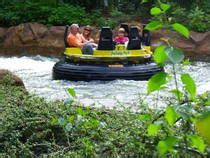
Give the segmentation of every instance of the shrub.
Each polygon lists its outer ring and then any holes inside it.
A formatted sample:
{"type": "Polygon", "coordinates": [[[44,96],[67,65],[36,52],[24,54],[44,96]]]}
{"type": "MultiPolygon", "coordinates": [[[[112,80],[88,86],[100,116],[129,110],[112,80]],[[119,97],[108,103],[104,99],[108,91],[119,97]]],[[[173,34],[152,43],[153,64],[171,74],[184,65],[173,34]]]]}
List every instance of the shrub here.
{"type": "Polygon", "coordinates": [[[83,8],[76,6],[66,5],[62,5],[60,6],[51,10],[51,14],[49,15],[47,23],[52,24],[63,25],[65,24],[78,23],[82,25],[86,25],[91,23],[91,21],[88,14],[85,12],[84,8],[83,8]]]}
{"type": "Polygon", "coordinates": [[[0,12],[0,21],[1,25],[11,26],[12,25],[17,25],[21,23],[28,22],[39,22],[45,24],[47,23],[47,19],[48,17],[51,13],[51,11],[49,7],[43,6],[37,3],[33,3],[28,2],[24,3],[19,3],[8,5],[3,6],[1,11],[0,12]]]}
{"type": "MultiPolygon", "coordinates": [[[[210,13],[207,11],[202,10],[200,7],[196,6],[197,7],[192,7],[191,9],[187,9],[174,4],[171,6],[173,6],[170,10],[168,16],[171,20],[171,22],[177,22],[182,23],[191,30],[193,31],[202,32],[209,31],[210,29],[210,23],[208,19],[210,18],[210,13]]],[[[154,17],[151,19],[158,20],[159,20],[157,16],[155,17],[154,17]]]]}
{"type": "MultiPolygon", "coordinates": [[[[95,109],[94,108],[78,106],[80,104],[71,99],[64,102],[59,101],[55,102],[44,101],[44,99],[27,93],[20,88],[9,85],[8,78],[5,82],[1,82],[0,87],[0,107],[1,111],[0,116],[1,126],[0,133],[0,156],[23,157],[30,157],[53,156],[57,157],[70,156],[77,156],[81,157],[88,156],[96,156],[100,157],[105,156],[109,157],[130,156],[134,156],[157,157],[158,151],[156,147],[158,142],[173,134],[180,139],[176,141],[176,148],[166,155],[169,156],[181,154],[187,157],[194,156],[201,157],[196,148],[187,148],[185,142],[181,138],[186,134],[194,134],[193,124],[187,124],[179,122],[173,126],[167,123],[167,120],[174,120],[174,112],[172,108],[168,108],[166,115],[162,109],[152,109],[142,102],[139,107],[139,111],[135,113],[128,109],[119,110],[95,109]]],[[[185,116],[194,111],[182,111],[185,116]]],[[[75,97],[75,92],[70,88],[69,93],[75,97]]],[[[189,107],[179,106],[182,110],[189,107]]],[[[165,142],[171,144],[171,139],[165,142]]],[[[203,97],[203,101],[206,101],[206,97],[203,97]]]]}
{"type": "Polygon", "coordinates": [[[119,22],[117,22],[119,21],[109,17],[104,17],[102,13],[102,10],[95,10],[93,11],[89,14],[89,18],[91,19],[91,24],[98,27],[108,26],[112,28],[116,27],[119,22]]]}
{"type": "Polygon", "coordinates": [[[187,17],[188,17],[188,26],[191,30],[195,30],[199,32],[209,31],[210,29],[210,21],[209,23],[210,14],[208,14],[198,7],[197,7],[190,9],[190,12],[187,17]]]}
{"type": "Polygon", "coordinates": [[[118,23],[119,22],[111,18],[106,18],[102,15],[102,11],[101,10],[97,10],[93,11],[90,13],[86,12],[84,8],[67,4],[60,4],[56,6],[49,5],[45,5],[42,3],[37,3],[27,2],[25,3],[12,3],[8,5],[3,5],[1,10],[0,11],[0,25],[5,26],[11,26],[26,22],[36,22],[48,25],[64,25],[74,23],[78,23],[81,25],[87,25],[87,24],[96,26],[100,27],[105,26],[115,27],[118,23]]]}
{"type": "Polygon", "coordinates": [[[0,24],[6,26],[18,25],[18,24],[26,22],[38,22],[43,24],[56,25],[63,25],[73,23],[79,23],[82,25],[91,24],[91,21],[88,14],[84,9],[78,6],[67,5],[65,4],[61,4],[57,6],[44,5],[41,3],[35,3],[27,2],[25,3],[16,3],[8,5],[4,5],[0,11],[0,24]]]}

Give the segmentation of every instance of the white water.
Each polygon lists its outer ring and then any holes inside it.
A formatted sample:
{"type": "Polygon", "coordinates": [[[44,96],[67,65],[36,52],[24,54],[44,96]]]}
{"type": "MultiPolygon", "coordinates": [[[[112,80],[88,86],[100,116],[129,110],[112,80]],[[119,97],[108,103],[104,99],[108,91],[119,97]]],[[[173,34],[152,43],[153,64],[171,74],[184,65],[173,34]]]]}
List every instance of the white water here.
{"type": "MultiPolygon", "coordinates": [[[[71,87],[75,89],[79,100],[86,105],[96,106],[100,106],[113,107],[118,106],[122,103],[126,106],[133,106],[138,105],[140,98],[144,98],[146,94],[146,81],[134,81],[118,80],[106,82],[102,81],[83,82],[61,81],[52,80],[52,68],[55,63],[59,60],[55,58],[48,58],[40,56],[34,57],[18,57],[6,58],[0,57],[0,69],[8,69],[16,74],[21,77],[28,91],[36,94],[50,100],[62,100],[68,98],[66,91],[67,88],[71,87]]],[[[183,68],[177,68],[179,72],[184,71],[182,72],[189,73],[194,79],[198,87],[198,93],[202,93],[206,91],[210,91],[210,63],[200,62],[196,62],[191,65],[183,68]]],[[[154,93],[147,97],[146,101],[150,103],[150,105],[157,106],[167,104],[159,100],[157,103],[157,96],[165,98],[169,96],[169,94],[165,92],[158,93],[160,94],[154,93]]],[[[166,66],[166,71],[171,71],[171,65],[166,66]]]]}

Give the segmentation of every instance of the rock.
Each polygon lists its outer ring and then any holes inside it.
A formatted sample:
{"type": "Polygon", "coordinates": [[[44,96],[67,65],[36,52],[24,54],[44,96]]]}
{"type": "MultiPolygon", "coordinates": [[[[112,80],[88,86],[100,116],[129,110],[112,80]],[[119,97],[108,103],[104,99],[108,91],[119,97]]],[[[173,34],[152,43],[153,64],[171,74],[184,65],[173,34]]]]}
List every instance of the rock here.
{"type": "Polygon", "coordinates": [[[0,69],[0,81],[4,79],[6,76],[10,76],[11,77],[12,85],[24,87],[22,88],[25,88],[23,81],[16,75],[9,71],[10,70],[0,69]]]}
{"type": "Polygon", "coordinates": [[[1,47],[4,42],[7,29],[5,28],[1,28],[0,26],[0,45],[1,47]]]}
{"type": "Polygon", "coordinates": [[[6,34],[7,29],[5,28],[1,28],[0,26],[0,38],[4,38],[4,37],[6,34]]]}
{"type": "Polygon", "coordinates": [[[52,26],[54,27],[50,27],[47,32],[43,38],[40,38],[39,43],[40,46],[43,47],[51,47],[60,48],[64,47],[64,33],[65,27],[63,26],[52,26]]]}
{"type": "MultiPolygon", "coordinates": [[[[58,56],[62,54],[64,50],[64,43],[63,38],[65,27],[63,26],[53,26],[49,28],[41,24],[35,23],[27,23],[23,24],[19,24],[21,25],[11,27],[7,29],[4,39],[0,45],[2,44],[2,47],[0,51],[0,54],[13,55],[20,55],[24,53],[28,55],[43,55],[48,56],[52,55],[54,56],[58,56]]],[[[0,31],[0,36],[1,34],[1,29],[0,31]]]]}
{"type": "Polygon", "coordinates": [[[198,44],[202,44],[203,41],[207,40],[210,36],[210,32],[203,33],[199,33],[195,32],[192,31],[190,34],[190,38],[193,42],[198,44]]]}
{"type": "Polygon", "coordinates": [[[35,23],[27,23],[25,24],[21,24],[15,27],[11,27],[7,30],[6,37],[4,45],[6,47],[21,47],[29,45],[29,46],[33,45],[36,46],[39,41],[40,38],[44,37],[44,36],[48,29],[43,25],[35,23]]]}
{"type": "Polygon", "coordinates": [[[172,31],[160,30],[152,32],[152,45],[153,47],[157,47],[158,45],[165,44],[165,42],[160,39],[163,38],[169,38],[173,39],[171,43],[174,47],[177,47],[183,50],[186,56],[190,58],[196,59],[209,60],[210,56],[210,32],[201,33],[193,32],[190,33],[190,37],[191,38],[187,39],[183,37],[177,33],[172,31]]]}

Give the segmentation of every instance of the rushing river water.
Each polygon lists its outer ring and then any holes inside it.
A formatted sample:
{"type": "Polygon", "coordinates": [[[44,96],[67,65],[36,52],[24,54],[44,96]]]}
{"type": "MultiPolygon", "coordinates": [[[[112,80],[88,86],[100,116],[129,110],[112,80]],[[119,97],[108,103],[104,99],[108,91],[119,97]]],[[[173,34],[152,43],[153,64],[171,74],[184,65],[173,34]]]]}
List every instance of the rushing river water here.
{"type": "MultiPolygon", "coordinates": [[[[8,58],[0,57],[0,69],[8,69],[16,74],[21,77],[26,87],[29,92],[34,93],[50,100],[62,100],[68,98],[66,91],[67,88],[71,87],[75,89],[79,100],[86,105],[97,106],[102,106],[111,107],[122,104],[126,106],[126,105],[130,105],[134,106],[138,104],[141,98],[145,98],[146,94],[146,87],[147,81],[134,81],[118,80],[106,82],[104,81],[80,82],[64,81],[52,80],[52,68],[55,63],[59,60],[55,58],[50,58],[39,56],[33,57],[14,57],[8,58]]],[[[181,72],[189,73],[194,79],[198,87],[198,93],[202,93],[206,91],[210,91],[210,63],[200,62],[195,62],[191,65],[177,68],[179,74],[181,72]]],[[[169,96],[169,94],[165,92],[151,94],[151,95],[146,97],[147,102],[154,106],[159,105],[159,104],[164,106],[164,102],[158,101],[157,103],[157,98],[164,98],[169,96]]],[[[171,71],[171,66],[167,65],[165,69],[167,71],[171,71]]]]}

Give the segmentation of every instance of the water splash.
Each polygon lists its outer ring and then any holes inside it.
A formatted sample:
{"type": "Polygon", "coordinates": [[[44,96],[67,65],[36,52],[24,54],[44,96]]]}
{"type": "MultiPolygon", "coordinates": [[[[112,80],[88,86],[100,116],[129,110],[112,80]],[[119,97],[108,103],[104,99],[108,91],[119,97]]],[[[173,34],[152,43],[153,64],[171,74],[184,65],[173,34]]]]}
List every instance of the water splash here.
{"type": "MultiPolygon", "coordinates": [[[[75,89],[78,97],[80,101],[86,105],[96,106],[98,107],[105,106],[110,108],[123,105],[128,106],[136,106],[140,102],[142,98],[146,98],[146,101],[150,103],[153,107],[159,106],[163,106],[168,103],[164,103],[161,99],[166,100],[165,98],[171,96],[166,92],[156,93],[146,96],[146,81],[136,81],[118,80],[106,82],[106,81],[79,82],[52,80],[52,66],[59,60],[56,58],[50,58],[39,56],[33,57],[18,57],[6,58],[0,57],[0,69],[7,69],[15,73],[22,78],[28,91],[36,94],[50,100],[62,100],[68,98],[66,91],[67,88],[71,87],[75,89]]],[[[178,67],[176,71],[181,72],[189,73],[194,79],[198,87],[198,92],[202,93],[206,91],[210,91],[210,63],[202,62],[194,62],[193,64],[188,66],[184,66],[184,68],[178,67]]],[[[171,71],[171,66],[167,65],[165,69],[167,71],[171,71]]]]}

